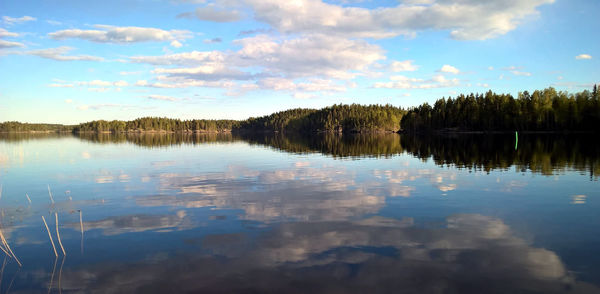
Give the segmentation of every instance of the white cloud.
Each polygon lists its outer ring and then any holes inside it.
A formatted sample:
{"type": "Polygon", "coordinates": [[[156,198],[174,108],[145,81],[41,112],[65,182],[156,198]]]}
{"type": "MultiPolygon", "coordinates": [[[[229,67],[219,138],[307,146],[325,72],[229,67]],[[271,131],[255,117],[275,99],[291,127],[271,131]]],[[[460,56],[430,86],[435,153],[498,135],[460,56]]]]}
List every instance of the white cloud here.
{"type": "Polygon", "coordinates": [[[135,84],[135,86],[147,86],[148,84],[149,83],[145,80],[138,80],[135,84]]]}
{"type": "Polygon", "coordinates": [[[0,39],[0,49],[7,48],[24,47],[26,46],[23,43],[17,42],[8,41],[0,39]]]}
{"type": "Polygon", "coordinates": [[[289,77],[318,76],[340,79],[350,79],[366,71],[377,61],[385,59],[384,51],[378,46],[359,40],[352,40],[322,35],[313,35],[280,41],[264,35],[246,38],[233,42],[243,48],[232,57],[237,65],[250,67],[255,66],[262,67],[266,73],[282,75],[289,77]]]}
{"type": "Polygon", "coordinates": [[[54,60],[59,61],[103,61],[104,59],[100,57],[87,55],[74,55],[76,56],[64,55],[66,54],[74,49],[74,48],[66,46],[60,46],[62,47],[43,49],[26,51],[20,54],[34,55],[40,57],[54,60]]]}
{"type": "Polygon", "coordinates": [[[71,99],[65,99],[64,102],[68,104],[70,104],[74,101],[71,99]]]}
{"type": "Polygon", "coordinates": [[[73,88],[74,86],[75,85],[68,83],[70,84],[58,83],[51,83],[53,84],[49,84],[48,87],[59,88],[73,88]]]}
{"type": "Polygon", "coordinates": [[[0,38],[9,37],[18,37],[19,35],[18,33],[10,32],[5,29],[1,28],[0,29],[0,38]]]}
{"type": "Polygon", "coordinates": [[[153,100],[170,101],[178,101],[182,99],[180,99],[175,97],[160,95],[150,95],[146,98],[153,100]]]}
{"type": "Polygon", "coordinates": [[[581,54],[579,55],[578,55],[574,58],[578,60],[592,59],[592,56],[588,54],[581,54]]]}
{"type": "Polygon", "coordinates": [[[5,24],[8,25],[18,24],[30,21],[34,21],[38,19],[35,18],[30,16],[26,16],[15,18],[7,16],[3,16],[2,19],[5,24]]]}
{"type": "Polygon", "coordinates": [[[130,85],[127,81],[121,80],[113,82],[101,80],[83,81],[68,82],[63,80],[53,79],[55,83],[47,85],[50,87],[65,88],[72,88],[76,86],[79,87],[88,87],[88,91],[95,92],[105,92],[109,90],[114,88],[115,91],[121,91],[121,87],[126,87],[130,85]]]}
{"type": "Polygon", "coordinates": [[[222,41],[222,39],[220,38],[215,38],[211,39],[206,39],[202,41],[207,44],[217,43],[221,43],[222,41]]]}
{"type": "Polygon", "coordinates": [[[530,76],[533,75],[529,72],[525,72],[516,70],[514,70],[510,72],[513,73],[511,74],[518,76],[530,76]]]}
{"type": "Polygon", "coordinates": [[[308,93],[298,92],[300,93],[294,93],[293,96],[294,98],[299,99],[308,99],[315,98],[316,96],[316,95],[308,93]]]}
{"type": "Polygon", "coordinates": [[[358,7],[345,7],[316,0],[281,1],[277,0],[244,0],[253,10],[255,19],[269,24],[281,32],[288,33],[317,33],[355,37],[385,38],[401,35],[413,36],[416,31],[433,30],[448,30],[452,38],[462,40],[480,40],[492,38],[506,33],[516,28],[522,20],[538,14],[537,8],[542,5],[553,3],[555,0],[530,0],[512,1],[500,0],[478,1],[471,0],[453,1],[446,0],[410,2],[405,2],[395,7],[381,7],[373,9],[369,9],[358,7]]]}
{"type": "MultiPolygon", "coordinates": [[[[156,28],[140,27],[121,27],[105,25],[95,25],[96,30],[67,29],[54,32],[47,34],[50,38],[58,40],[70,39],[74,38],[86,40],[99,43],[113,43],[120,44],[155,41],[155,42],[168,41],[175,41],[189,38],[191,34],[189,31],[181,30],[172,30],[168,31],[156,28]]],[[[178,42],[174,45],[181,44],[181,43],[178,42]]]]}
{"type": "Polygon", "coordinates": [[[460,70],[455,67],[454,67],[450,65],[443,65],[441,69],[437,70],[440,72],[456,74],[460,73],[460,70]]]}
{"type": "Polygon", "coordinates": [[[117,81],[113,83],[114,86],[119,87],[124,87],[129,86],[129,83],[125,81],[121,80],[119,81],[117,81]]]}
{"type": "Polygon", "coordinates": [[[123,107],[123,105],[115,104],[98,104],[96,105],[82,105],[77,107],[77,109],[82,110],[99,110],[105,108],[112,108],[123,107]]]}
{"type": "Polygon", "coordinates": [[[86,89],[91,92],[95,92],[100,93],[106,92],[110,90],[110,88],[106,87],[95,87],[91,88],[86,89]]]}
{"type": "Polygon", "coordinates": [[[494,67],[492,66],[490,66],[489,65],[488,70],[493,71],[494,69],[494,67]]]}
{"type": "MultiPolygon", "coordinates": [[[[346,87],[333,83],[332,80],[347,80],[360,76],[371,74],[371,67],[385,58],[383,50],[378,46],[359,40],[350,40],[333,36],[311,35],[288,39],[280,39],[264,35],[234,40],[234,44],[241,47],[238,51],[195,51],[159,56],[134,56],[129,59],[135,63],[145,63],[163,66],[154,69],[152,73],[157,75],[158,82],[147,83],[143,86],[168,88],[172,87],[177,88],[185,86],[210,86],[219,85],[218,81],[222,81],[228,88],[232,88],[232,81],[255,80],[256,86],[240,85],[240,92],[255,89],[276,89],[292,91],[345,91],[346,87]],[[274,86],[273,81],[277,80],[290,82],[274,86]]],[[[416,69],[411,61],[401,62],[405,69],[416,69]]]]}
{"type": "Polygon", "coordinates": [[[179,48],[183,46],[184,45],[180,42],[176,40],[173,40],[170,44],[171,46],[175,48],[179,48]]]}
{"type": "Polygon", "coordinates": [[[232,22],[239,21],[242,17],[240,13],[236,10],[220,9],[216,8],[212,3],[204,7],[198,7],[194,13],[183,13],[178,15],[179,18],[191,18],[195,17],[201,20],[207,21],[218,22],[232,22]]]}
{"type": "Polygon", "coordinates": [[[171,77],[181,77],[189,79],[202,80],[247,80],[253,76],[249,73],[232,68],[226,67],[225,65],[217,63],[212,63],[190,68],[156,68],[151,72],[155,74],[166,74],[171,77]]]}
{"type": "Polygon", "coordinates": [[[391,65],[391,70],[395,72],[410,71],[414,71],[418,70],[419,66],[413,64],[413,60],[406,60],[404,61],[393,61],[391,65]]]}
{"type": "Polygon", "coordinates": [[[315,92],[321,91],[342,92],[346,91],[346,86],[334,84],[333,80],[315,79],[311,79],[305,82],[294,82],[293,80],[282,78],[266,78],[261,80],[257,83],[260,89],[276,90],[281,91],[292,91],[315,92]]]}
{"type": "Polygon", "coordinates": [[[193,65],[197,64],[210,63],[214,63],[218,62],[221,63],[225,60],[226,56],[225,52],[215,51],[192,51],[190,52],[172,54],[160,56],[135,56],[130,58],[131,61],[135,63],[146,63],[156,65],[193,65]]]}
{"type": "Polygon", "coordinates": [[[373,85],[374,88],[406,89],[427,89],[449,87],[458,86],[461,82],[456,78],[448,79],[442,75],[436,75],[428,79],[411,78],[409,77],[399,75],[390,77],[391,81],[387,82],[378,82],[373,85]]]}
{"type": "Polygon", "coordinates": [[[121,75],[137,75],[142,73],[142,71],[122,71],[118,73],[121,75]]]}

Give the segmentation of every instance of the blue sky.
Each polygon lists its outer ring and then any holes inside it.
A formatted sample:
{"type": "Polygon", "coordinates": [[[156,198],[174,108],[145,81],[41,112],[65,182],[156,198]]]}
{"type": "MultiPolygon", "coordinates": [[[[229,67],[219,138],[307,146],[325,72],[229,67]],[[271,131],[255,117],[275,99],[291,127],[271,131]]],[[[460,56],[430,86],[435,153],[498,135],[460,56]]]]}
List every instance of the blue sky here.
{"type": "Polygon", "coordinates": [[[98,119],[131,119],[144,116],[163,116],[177,118],[242,119],[296,107],[321,108],[335,103],[390,104],[407,107],[462,93],[493,91],[515,95],[520,91],[552,87],[571,92],[590,89],[594,83],[600,83],[600,43],[598,37],[600,2],[593,0],[416,0],[394,1],[251,0],[93,1],[7,1],[0,4],[0,121],[16,120],[26,122],[75,123],[98,119]]]}

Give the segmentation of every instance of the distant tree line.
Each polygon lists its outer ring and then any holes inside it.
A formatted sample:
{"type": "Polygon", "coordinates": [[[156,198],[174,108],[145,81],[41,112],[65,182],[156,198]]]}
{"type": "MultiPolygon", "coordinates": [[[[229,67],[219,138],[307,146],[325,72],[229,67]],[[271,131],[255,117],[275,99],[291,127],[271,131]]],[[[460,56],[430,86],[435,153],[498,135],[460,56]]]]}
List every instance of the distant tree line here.
{"type": "Polygon", "coordinates": [[[409,110],[402,120],[401,124],[403,129],[408,132],[450,129],[481,131],[498,131],[513,130],[536,131],[600,131],[600,94],[595,84],[592,92],[587,90],[573,94],[558,92],[553,88],[549,88],[531,93],[526,91],[519,94],[516,99],[510,94],[497,94],[490,91],[484,94],[461,95],[455,98],[441,99],[437,100],[433,107],[426,103],[409,110]]]}
{"type": "Polygon", "coordinates": [[[312,132],[395,132],[401,130],[408,132],[422,132],[439,130],[496,131],[600,131],[600,94],[596,85],[592,92],[587,90],[573,94],[558,92],[553,88],[520,93],[516,99],[511,94],[497,94],[490,91],[484,94],[460,95],[456,98],[438,99],[432,107],[427,103],[407,110],[390,105],[335,105],[319,109],[308,109],[298,108],[240,121],[234,120],[185,120],[156,117],[146,117],[128,121],[115,120],[111,121],[100,120],[83,123],[76,126],[67,126],[55,124],[31,124],[15,122],[0,123],[0,132],[56,131],[91,132],[146,132],[150,131],[165,132],[299,132],[303,133],[312,132]]]}
{"type": "Polygon", "coordinates": [[[73,132],[110,132],[117,133],[121,132],[152,131],[181,132],[227,132],[231,131],[254,132],[371,132],[395,132],[399,130],[402,117],[406,111],[400,108],[389,105],[343,105],[339,104],[317,110],[299,108],[278,112],[265,116],[247,119],[242,121],[230,120],[184,120],[154,117],[139,118],[132,121],[122,121],[118,120],[108,121],[100,120],[83,123],[73,128],[73,132]]]}
{"type": "Polygon", "coordinates": [[[306,132],[371,132],[375,131],[382,132],[388,131],[395,132],[400,129],[400,122],[406,111],[401,108],[390,105],[361,105],[357,104],[345,105],[340,104],[324,108],[319,110],[309,109],[294,109],[275,113],[270,115],[257,118],[250,118],[240,123],[239,130],[268,131],[276,131],[281,132],[285,131],[306,132]]]}
{"type": "Polygon", "coordinates": [[[192,132],[196,131],[203,132],[219,132],[230,131],[239,124],[239,121],[231,120],[185,120],[156,117],[146,117],[128,121],[115,120],[111,121],[100,120],[83,123],[73,128],[73,132],[112,132],[116,133],[123,132],[148,131],[185,132],[192,132]]]}
{"type": "Polygon", "coordinates": [[[23,123],[15,121],[9,121],[0,123],[0,132],[68,132],[72,130],[73,126],[57,124],[30,123],[23,123]]]}

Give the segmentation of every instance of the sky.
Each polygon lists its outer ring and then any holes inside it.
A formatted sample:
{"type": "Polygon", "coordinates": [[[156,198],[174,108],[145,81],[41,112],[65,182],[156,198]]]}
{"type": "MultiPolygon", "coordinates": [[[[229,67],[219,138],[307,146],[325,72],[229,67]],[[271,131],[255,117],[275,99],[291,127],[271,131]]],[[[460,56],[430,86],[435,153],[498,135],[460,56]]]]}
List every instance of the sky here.
{"type": "Polygon", "coordinates": [[[186,119],[243,119],[292,108],[320,108],[338,103],[383,104],[408,107],[463,93],[482,93],[489,90],[516,95],[520,92],[553,87],[561,91],[576,92],[588,89],[600,81],[600,41],[598,37],[600,0],[402,0],[398,1],[340,0],[173,0],[169,1],[129,0],[84,1],[78,0],[46,1],[2,0],[0,6],[0,121],[38,122],[72,124],[99,119],[126,120],[147,116],[155,116],[186,119]]]}

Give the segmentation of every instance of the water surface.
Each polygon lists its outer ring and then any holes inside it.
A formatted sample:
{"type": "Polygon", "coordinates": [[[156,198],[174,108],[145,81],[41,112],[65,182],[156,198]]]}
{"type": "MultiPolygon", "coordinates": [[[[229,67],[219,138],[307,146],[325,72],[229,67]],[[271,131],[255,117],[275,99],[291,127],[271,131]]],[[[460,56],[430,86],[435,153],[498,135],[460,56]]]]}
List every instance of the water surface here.
{"type": "Polygon", "coordinates": [[[425,138],[395,135],[329,135],[309,136],[208,134],[204,135],[21,135],[4,135],[0,139],[0,180],[3,192],[0,200],[2,231],[23,267],[7,257],[0,272],[0,292],[25,293],[53,292],[94,293],[309,293],[600,293],[600,205],[599,196],[600,148],[592,136],[561,136],[539,135],[520,136],[516,150],[513,136],[458,136],[425,138]],[[55,213],[58,217],[61,240],[67,255],[56,258],[41,217],[45,216],[57,247],[55,213]],[[50,186],[54,203],[47,192],[50,186]]]}

